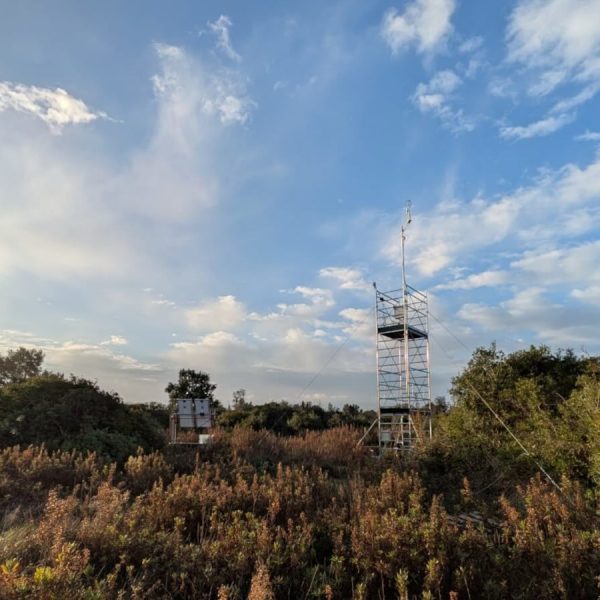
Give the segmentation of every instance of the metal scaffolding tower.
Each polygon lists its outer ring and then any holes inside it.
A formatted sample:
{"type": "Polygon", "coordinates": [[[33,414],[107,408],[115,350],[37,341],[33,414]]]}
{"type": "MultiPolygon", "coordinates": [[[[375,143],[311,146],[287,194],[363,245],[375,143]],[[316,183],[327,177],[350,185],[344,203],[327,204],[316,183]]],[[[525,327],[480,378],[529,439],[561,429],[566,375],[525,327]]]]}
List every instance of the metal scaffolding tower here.
{"type": "Polygon", "coordinates": [[[431,390],[429,350],[429,320],[427,295],[407,285],[405,272],[404,253],[406,230],[411,221],[409,204],[401,233],[402,273],[402,289],[384,292],[374,285],[376,296],[376,347],[378,402],[378,433],[380,454],[388,450],[410,450],[423,439],[431,437],[431,390]]]}

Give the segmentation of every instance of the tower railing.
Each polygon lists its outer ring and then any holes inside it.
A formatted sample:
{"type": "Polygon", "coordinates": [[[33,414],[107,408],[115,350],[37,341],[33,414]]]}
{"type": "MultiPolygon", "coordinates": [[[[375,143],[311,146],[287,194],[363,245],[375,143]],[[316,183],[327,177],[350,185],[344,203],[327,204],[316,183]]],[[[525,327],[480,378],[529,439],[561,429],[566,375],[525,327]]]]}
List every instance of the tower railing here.
{"type": "Polygon", "coordinates": [[[379,441],[380,452],[389,449],[410,449],[421,440],[431,435],[431,404],[428,327],[428,300],[426,294],[406,285],[403,289],[384,292],[376,288],[376,332],[379,441]]]}

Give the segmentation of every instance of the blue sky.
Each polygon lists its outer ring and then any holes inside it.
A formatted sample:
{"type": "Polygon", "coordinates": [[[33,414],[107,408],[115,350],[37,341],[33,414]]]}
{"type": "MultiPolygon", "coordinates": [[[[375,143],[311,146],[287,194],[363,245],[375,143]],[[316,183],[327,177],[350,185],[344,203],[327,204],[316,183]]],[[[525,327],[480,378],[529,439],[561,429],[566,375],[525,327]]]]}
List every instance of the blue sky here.
{"type": "Polygon", "coordinates": [[[508,352],[537,342],[594,354],[600,351],[600,121],[600,5],[597,0],[517,0],[501,2],[442,0],[311,2],[181,2],[169,3],[3,2],[0,45],[0,350],[22,345],[44,348],[49,368],[94,378],[129,401],[165,401],[164,387],[182,366],[207,370],[218,385],[218,396],[227,404],[232,391],[243,386],[252,400],[297,399],[314,374],[323,371],[300,399],[375,406],[372,280],[384,288],[399,286],[399,231],[405,203],[411,199],[414,219],[407,236],[409,281],[431,297],[434,393],[442,394],[473,348],[495,341],[508,352]]]}

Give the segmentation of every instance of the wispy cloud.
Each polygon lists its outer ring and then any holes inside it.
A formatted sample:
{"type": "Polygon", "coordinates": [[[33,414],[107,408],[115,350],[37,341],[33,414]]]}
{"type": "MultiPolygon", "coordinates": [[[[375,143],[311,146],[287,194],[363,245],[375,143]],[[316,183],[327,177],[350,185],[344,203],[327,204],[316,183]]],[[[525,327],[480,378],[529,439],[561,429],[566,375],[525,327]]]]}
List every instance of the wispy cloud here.
{"type": "Polygon", "coordinates": [[[247,122],[257,103],[247,93],[245,79],[232,71],[224,71],[209,73],[203,72],[202,65],[192,59],[182,48],[163,44],[155,44],[155,50],[161,62],[162,72],[156,75],[152,79],[156,94],[177,101],[176,109],[186,111],[198,109],[209,115],[217,115],[222,124],[243,124],[247,122]],[[185,81],[190,75],[193,81],[185,81]]]}
{"type": "Polygon", "coordinates": [[[494,287],[505,284],[509,282],[509,275],[508,271],[496,270],[472,274],[465,278],[460,278],[453,281],[435,286],[435,290],[468,290],[483,287],[494,287]]]}
{"type": "Polygon", "coordinates": [[[454,109],[451,105],[453,94],[463,83],[461,78],[452,70],[442,70],[435,74],[428,83],[419,83],[412,97],[412,101],[422,113],[434,115],[441,120],[445,127],[456,132],[473,130],[475,126],[474,120],[466,117],[462,109],[454,109]]]}
{"type": "Polygon", "coordinates": [[[93,343],[74,340],[63,341],[37,337],[31,333],[8,330],[0,330],[0,350],[18,346],[33,347],[43,350],[46,356],[46,362],[51,369],[65,370],[80,367],[77,374],[94,377],[94,373],[88,368],[95,365],[99,369],[105,372],[114,369],[130,373],[142,371],[147,372],[159,372],[163,369],[159,364],[141,361],[134,357],[112,349],[112,345],[124,345],[120,336],[112,336],[108,342],[93,343]],[[117,338],[117,342],[111,341],[113,338],[117,338]]]}
{"type": "Polygon", "coordinates": [[[581,141],[590,141],[595,142],[600,141],[600,132],[596,132],[590,131],[589,130],[581,134],[576,136],[574,140],[581,141]]]}
{"type": "Polygon", "coordinates": [[[458,50],[461,53],[470,53],[474,52],[478,50],[482,47],[483,43],[483,37],[479,36],[475,36],[469,38],[465,40],[459,45],[458,50]]]}
{"type": "Polygon", "coordinates": [[[128,340],[124,337],[119,335],[111,335],[109,339],[102,342],[101,343],[100,345],[126,345],[128,344],[128,340]]]}
{"type": "Polygon", "coordinates": [[[230,29],[232,26],[232,21],[227,15],[221,15],[216,21],[208,23],[209,28],[217,37],[217,47],[230,59],[236,62],[241,62],[241,57],[233,48],[230,35],[230,29]]]}
{"type": "Polygon", "coordinates": [[[510,15],[507,29],[508,61],[519,63],[535,74],[535,79],[529,90],[532,95],[546,95],[563,83],[574,82],[585,86],[600,81],[600,4],[595,0],[521,0],[510,15]]]}
{"type": "Polygon", "coordinates": [[[490,85],[492,95],[518,98],[524,86],[528,96],[533,97],[538,104],[547,99],[553,103],[547,108],[544,116],[524,126],[500,126],[500,136],[505,139],[525,139],[552,134],[577,118],[576,109],[593,98],[600,90],[600,6],[596,0],[519,0],[509,16],[506,31],[507,55],[504,67],[511,70],[510,75],[493,80],[490,85]],[[557,91],[561,88],[568,92],[556,100],[557,91]]]}
{"type": "Polygon", "coordinates": [[[88,107],[83,100],[76,98],[63,89],[59,88],[51,89],[4,81],[0,83],[0,112],[11,110],[32,115],[44,121],[53,133],[60,134],[66,125],[77,124],[86,124],[100,118],[108,118],[105,112],[95,112],[88,107]]]}
{"type": "Polygon", "coordinates": [[[395,55],[403,50],[415,46],[418,52],[428,54],[433,53],[441,48],[452,31],[451,18],[455,9],[455,0],[415,0],[408,4],[404,12],[400,14],[395,8],[390,9],[384,16],[381,28],[381,35],[395,55]]]}
{"type": "MultiPolygon", "coordinates": [[[[511,239],[518,247],[552,243],[593,232],[599,216],[592,212],[600,197],[600,158],[582,168],[572,163],[554,171],[545,171],[532,183],[494,200],[488,200],[478,197],[469,202],[456,202],[449,206],[439,204],[434,211],[420,216],[415,215],[410,233],[409,258],[422,274],[431,276],[452,265],[459,258],[511,239]]],[[[383,249],[384,255],[395,261],[400,259],[399,226],[397,222],[391,229],[383,249]]]]}
{"type": "Polygon", "coordinates": [[[338,282],[340,289],[348,290],[369,291],[372,289],[372,285],[364,279],[364,275],[361,269],[349,267],[327,267],[320,270],[319,275],[324,278],[332,279],[338,282]]]}
{"type": "Polygon", "coordinates": [[[600,4],[595,0],[521,0],[510,15],[507,32],[509,59],[542,69],[542,75],[557,84],[561,82],[560,73],[566,73],[584,79],[597,72],[595,62],[600,52],[600,4]]]}
{"type": "Polygon", "coordinates": [[[500,129],[500,136],[505,139],[529,139],[535,137],[545,136],[557,131],[568,124],[573,122],[575,118],[575,114],[559,114],[561,115],[547,117],[524,126],[502,126],[500,129]]]}

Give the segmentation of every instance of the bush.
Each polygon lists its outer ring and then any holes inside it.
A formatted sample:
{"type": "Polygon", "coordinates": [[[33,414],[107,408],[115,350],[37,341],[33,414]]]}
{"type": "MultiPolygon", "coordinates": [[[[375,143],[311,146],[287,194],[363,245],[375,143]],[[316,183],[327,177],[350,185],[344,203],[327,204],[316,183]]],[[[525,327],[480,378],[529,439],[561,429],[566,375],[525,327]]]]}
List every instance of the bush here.
{"type": "Polygon", "coordinates": [[[132,408],[122,402],[118,395],[102,391],[94,382],[73,377],[69,379],[52,373],[30,378],[24,382],[0,387],[0,447],[31,444],[43,444],[50,449],[93,451],[109,460],[123,461],[139,447],[147,451],[161,448],[165,442],[164,430],[151,411],[144,411],[137,407],[132,408]]]}

